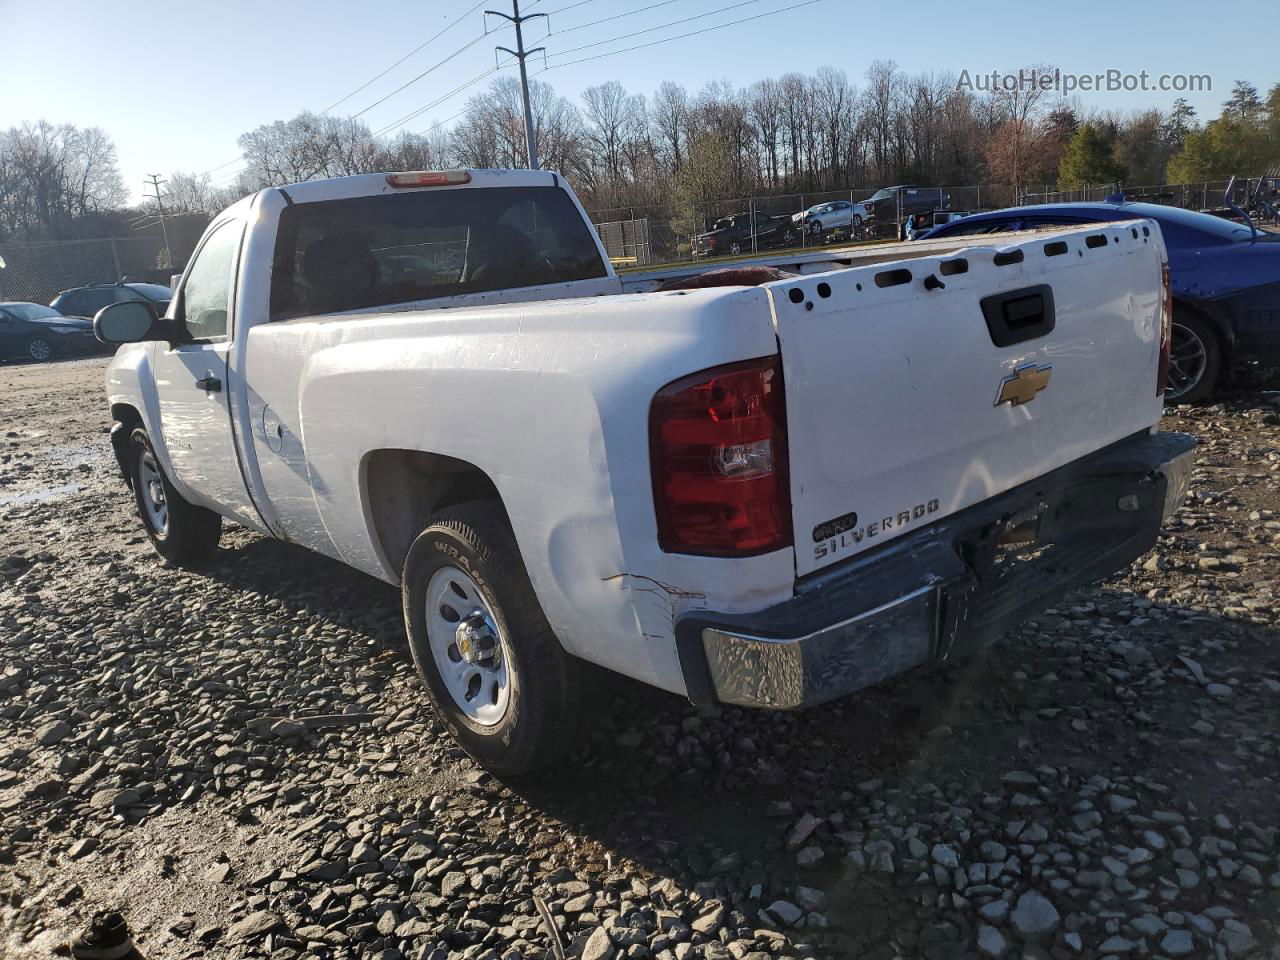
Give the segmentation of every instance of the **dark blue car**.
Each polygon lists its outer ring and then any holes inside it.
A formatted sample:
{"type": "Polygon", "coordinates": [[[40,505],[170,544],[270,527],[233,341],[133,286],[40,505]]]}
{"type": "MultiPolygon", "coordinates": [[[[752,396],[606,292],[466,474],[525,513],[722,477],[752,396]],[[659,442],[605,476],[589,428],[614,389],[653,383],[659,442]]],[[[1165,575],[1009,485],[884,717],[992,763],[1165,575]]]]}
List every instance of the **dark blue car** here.
{"type": "Polygon", "coordinates": [[[972,215],[935,228],[919,237],[925,239],[988,234],[1048,226],[1062,226],[1149,217],[1159,223],[1168,251],[1174,305],[1168,399],[1190,403],[1207,398],[1236,362],[1254,359],[1268,365],[1280,365],[1280,234],[1259,231],[1255,237],[1249,226],[1211,215],[1155,204],[1128,202],[1093,202],[1026,206],[972,215]]]}

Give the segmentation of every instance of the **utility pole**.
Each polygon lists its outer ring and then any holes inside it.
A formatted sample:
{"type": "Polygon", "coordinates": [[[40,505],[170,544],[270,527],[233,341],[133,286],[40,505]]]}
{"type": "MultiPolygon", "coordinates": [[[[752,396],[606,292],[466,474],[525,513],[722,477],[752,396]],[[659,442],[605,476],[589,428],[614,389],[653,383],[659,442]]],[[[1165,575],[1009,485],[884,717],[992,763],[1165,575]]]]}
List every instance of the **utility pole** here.
{"type": "Polygon", "coordinates": [[[156,202],[168,261],[168,268],[171,272],[176,269],[167,234],[167,229],[160,188],[167,180],[160,179],[158,174],[151,174],[147,176],[148,184],[154,191],[153,198],[156,202]]]}
{"type": "Polygon", "coordinates": [[[486,10],[485,15],[493,14],[508,20],[515,26],[517,49],[513,50],[500,46],[495,50],[507,52],[519,61],[528,162],[530,170],[539,170],[533,119],[531,111],[528,81],[525,61],[528,55],[546,50],[543,46],[529,50],[524,49],[522,34],[522,25],[525,21],[540,17],[547,17],[545,13],[521,16],[519,12],[518,0],[512,0],[513,14],[509,15],[498,11],[486,10]]]}

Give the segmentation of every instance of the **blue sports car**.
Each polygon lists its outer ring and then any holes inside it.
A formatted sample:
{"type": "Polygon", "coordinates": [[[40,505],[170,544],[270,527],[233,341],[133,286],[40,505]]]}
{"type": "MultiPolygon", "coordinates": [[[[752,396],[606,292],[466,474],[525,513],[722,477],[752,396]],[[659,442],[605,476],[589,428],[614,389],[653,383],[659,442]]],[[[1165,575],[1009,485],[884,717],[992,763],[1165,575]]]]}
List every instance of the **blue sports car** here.
{"type": "Polygon", "coordinates": [[[1236,362],[1253,359],[1268,365],[1280,365],[1280,236],[1215,216],[1162,205],[1136,202],[1090,202],[1025,206],[972,215],[932,229],[918,239],[941,238],[1146,217],[1158,222],[1167,245],[1174,303],[1168,399],[1186,403],[1207,399],[1236,362]]]}

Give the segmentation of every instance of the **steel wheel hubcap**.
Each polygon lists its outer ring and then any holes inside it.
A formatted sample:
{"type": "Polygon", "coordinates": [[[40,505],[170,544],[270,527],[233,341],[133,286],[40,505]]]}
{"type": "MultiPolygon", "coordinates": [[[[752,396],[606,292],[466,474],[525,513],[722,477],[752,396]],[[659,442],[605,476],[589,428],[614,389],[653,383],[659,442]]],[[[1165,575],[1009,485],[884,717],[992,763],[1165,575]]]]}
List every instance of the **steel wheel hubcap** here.
{"type": "Polygon", "coordinates": [[[155,533],[162,537],[167,535],[168,523],[168,510],[160,470],[151,451],[142,451],[139,460],[139,479],[141,499],[149,521],[155,533]]]}
{"type": "Polygon", "coordinates": [[[428,582],[426,593],[426,626],[432,657],[443,684],[457,708],[479,726],[494,726],[503,719],[510,699],[510,677],[507,646],[489,602],[472,577],[458,567],[446,566],[436,571],[428,582]]]}
{"type": "Polygon", "coordinates": [[[29,352],[32,358],[38,360],[47,360],[51,354],[51,348],[47,341],[37,339],[31,342],[29,346],[29,352]]]}
{"type": "Polygon", "coordinates": [[[1171,327],[1170,360],[1166,396],[1171,399],[1176,399],[1191,391],[1201,380],[1207,368],[1207,348],[1199,336],[1191,329],[1175,322],[1171,327]]]}

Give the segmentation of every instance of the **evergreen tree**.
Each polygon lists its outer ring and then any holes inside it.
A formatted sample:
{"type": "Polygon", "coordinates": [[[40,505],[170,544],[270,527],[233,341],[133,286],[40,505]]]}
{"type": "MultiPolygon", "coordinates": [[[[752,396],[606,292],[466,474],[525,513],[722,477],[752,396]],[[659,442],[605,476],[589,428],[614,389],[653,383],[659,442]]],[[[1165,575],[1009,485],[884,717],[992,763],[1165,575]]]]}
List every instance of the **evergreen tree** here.
{"type": "Polygon", "coordinates": [[[1061,186],[1076,187],[1122,180],[1124,173],[1113,157],[1113,139],[1106,130],[1092,123],[1085,123],[1076,133],[1066,147],[1059,165],[1059,182],[1061,186]]]}

